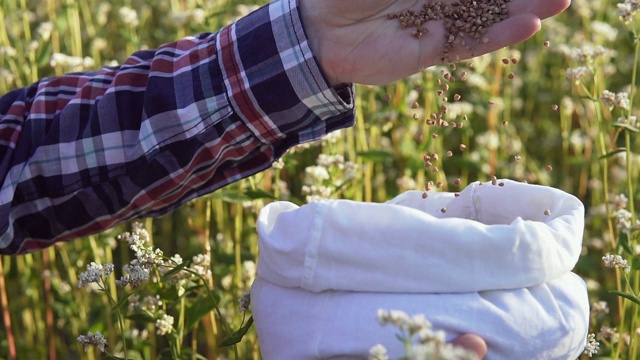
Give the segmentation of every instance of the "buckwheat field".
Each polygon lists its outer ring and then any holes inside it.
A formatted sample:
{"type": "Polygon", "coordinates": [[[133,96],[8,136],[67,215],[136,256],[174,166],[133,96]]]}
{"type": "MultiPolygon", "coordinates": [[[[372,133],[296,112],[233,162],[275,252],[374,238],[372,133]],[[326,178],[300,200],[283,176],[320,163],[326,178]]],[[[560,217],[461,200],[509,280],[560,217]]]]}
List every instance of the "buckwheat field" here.
{"type": "MultiPolygon", "coordinates": [[[[94,236],[57,245],[41,252],[15,257],[0,257],[0,358],[15,359],[260,359],[259,347],[253,327],[248,292],[256,274],[257,238],[255,223],[259,209],[273,200],[288,200],[300,205],[320,199],[346,199],[381,203],[406,190],[422,190],[425,202],[433,191],[457,192],[477,179],[500,187],[504,178],[557,187],[580,198],[587,210],[582,256],[575,270],[588,284],[591,307],[591,327],[582,358],[640,359],[640,225],[636,208],[640,194],[640,102],[638,72],[640,65],[640,0],[574,0],[570,8],[560,16],[544,21],[542,31],[525,43],[477,58],[458,62],[443,54],[444,63],[385,87],[357,86],[357,122],[355,127],[332,134],[321,141],[294,148],[268,170],[192,202],[161,218],[140,220],[94,236]]],[[[156,47],[187,35],[213,31],[267,2],[263,1],[146,0],[74,1],[0,0],[0,94],[29,84],[43,77],[119,64],[137,49],[156,47]]],[[[448,46],[465,46],[462,34],[484,43],[486,27],[505,18],[507,0],[482,8],[482,16],[432,2],[423,8],[389,15],[389,20],[405,28],[408,37],[428,36],[423,22],[447,17],[448,46]],[[485,16],[478,26],[473,26],[476,17],[485,16]]],[[[372,338],[372,358],[383,352],[372,338]]]]}

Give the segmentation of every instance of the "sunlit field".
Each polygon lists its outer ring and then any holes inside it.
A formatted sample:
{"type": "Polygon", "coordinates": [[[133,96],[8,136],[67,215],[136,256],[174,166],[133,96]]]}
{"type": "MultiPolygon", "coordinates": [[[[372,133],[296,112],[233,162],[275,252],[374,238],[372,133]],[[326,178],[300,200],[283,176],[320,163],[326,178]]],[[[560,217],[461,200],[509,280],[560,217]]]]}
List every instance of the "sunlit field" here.
{"type": "MultiPolygon", "coordinates": [[[[506,178],[559,188],[578,197],[587,208],[582,256],[575,271],[584,278],[590,291],[592,340],[587,350],[596,359],[640,359],[640,248],[637,215],[640,163],[638,74],[640,41],[640,13],[638,1],[574,0],[570,9],[559,17],[543,21],[543,30],[528,42],[472,60],[430,68],[405,80],[382,87],[357,86],[357,124],[317,142],[295,147],[270,169],[194,201],[160,218],[146,219],[27,255],[0,258],[0,304],[3,325],[0,329],[0,358],[27,359],[169,358],[184,359],[260,359],[259,348],[249,310],[238,309],[255,276],[258,244],[255,222],[260,209],[273,200],[287,200],[300,205],[319,199],[346,199],[381,203],[407,190],[424,190],[432,181],[431,191],[458,191],[471,182],[506,178]],[[152,259],[155,263],[147,281],[121,288],[123,275],[135,273],[132,259],[152,259]],[[445,117],[432,123],[431,114],[442,112],[442,83],[447,82],[449,98],[445,117]],[[444,73],[457,77],[456,81],[443,81],[444,73]],[[424,155],[439,154],[427,164],[424,155]],[[95,339],[97,331],[107,342],[95,339]]],[[[185,36],[217,30],[266,1],[132,0],[95,1],[91,0],[0,0],[0,94],[45,77],[121,64],[135,50],[159,46],[185,36]]]]}

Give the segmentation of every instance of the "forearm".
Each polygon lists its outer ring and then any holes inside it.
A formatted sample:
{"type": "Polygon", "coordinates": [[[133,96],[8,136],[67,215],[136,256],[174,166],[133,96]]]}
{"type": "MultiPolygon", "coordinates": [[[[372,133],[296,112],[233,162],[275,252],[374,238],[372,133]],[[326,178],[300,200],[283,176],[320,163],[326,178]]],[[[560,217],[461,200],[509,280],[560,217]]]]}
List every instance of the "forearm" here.
{"type": "Polygon", "coordinates": [[[136,53],[120,67],[104,69],[97,73],[70,75],[49,79],[0,98],[0,139],[2,188],[0,192],[0,252],[12,254],[46,247],[54,242],[97,232],[123,221],[142,216],[154,216],[170,211],[185,202],[266,168],[291,146],[320,138],[330,131],[352,125],[351,87],[343,88],[340,95],[327,85],[307,45],[294,1],[284,0],[269,5],[217,33],[183,39],[155,50],[136,53]]]}

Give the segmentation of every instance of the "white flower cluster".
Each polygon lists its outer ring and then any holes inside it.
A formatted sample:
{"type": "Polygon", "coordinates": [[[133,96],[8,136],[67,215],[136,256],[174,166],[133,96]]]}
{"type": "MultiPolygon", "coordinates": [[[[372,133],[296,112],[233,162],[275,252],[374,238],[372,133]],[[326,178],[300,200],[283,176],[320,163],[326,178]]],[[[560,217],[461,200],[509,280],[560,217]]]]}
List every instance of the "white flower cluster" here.
{"type": "Polygon", "coordinates": [[[337,131],[333,131],[326,135],[321,139],[321,143],[322,145],[335,144],[342,136],[343,132],[339,130],[337,131]]]}
{"type": "Polygon", "coordinates": [[[614,56],[618,53],[614,50],[606,48],[600,45],[595,46],[591,44],[587,44],[581,47],[572,48],[562,44],[557,46],[557,50],[570,58],[580,64],[588,64],[600,58],[606,61],[613,56],[614,56]]]}
{"type": "Polygon", "coordinates": [[[627,234],[634,230],[639,228],[640,224],[637,219],[635,225],[633,223],[633,214],[625,209],[621,209],[614,212],[614,217],[616,221],[617,226],[620,231],[627,234]]]}
{"type": "Polygon", "coordinates": [[[280,179],[277,179],[275,185],[279,191],[280,195],[280,199],[285,200],[289,199],[291,194],[289,188],[289,186],[287,182],[280,179]]]}
{"type": "Polygon", "coordinates": [[[99,332],[94,333],[88,332],[87,336],[81,335],[77,337],[77,341],[84,346],[85,353],[91,346],[95,346],[102,352],[104,352],[106,347],[108,346],[107,341],[103,335],[99,332]]]}
{"type": "Polygon", "coordinates": [[[625,92],[614,93],[608,90],[604,90],[600,98],[604,104],[607,108],[612,109],[615,107],[624,109],[628,109],[630,105],[629,94],[625,92]]]}
{"type": "MultiPolygon", "coordinates": [[[[191,265],[188,269],[205,278],[211,278],[212,276],[210,261],[210,255],[206,254],[199,254],[192,257],[191,265]]],[[[161,266],[158,269],[161,275],[163,275],[170,271],[175,267],[183,263],[183,258],[178,254],[176,254],[167,261],[160,263],[161,266]]],[[[186,280],[194,276],[193,274],[187,271],[179,271],[171,276],[167,281],[168,284],[175,284],[179,288],[183,286],[186,280]]]]}
{"type": "Polygon", "coordinates": [[[614,41],[617,37],[619,32],[616,28],[609,24],[605,22],[595,20],[591,22],[591,29],[594,35],[600,36],[602,38],[606,41],[610,42],[614,41]]]}
{"type": "Polygon", "coordinates": [[[162,264],[163,252],[159,249],[155,249],[149,245],[150,240],[150,236],[148,232],[141,223],[137,222],[132,224],[132,232],[126,232],[120,235],[118,239],[124,239],[129,243],[131,250],[135,251],[135,256],[138,261],[138,264],[145,265],[162,264]]]}
{"type": "Polygon", "coordinates": [[[78,288],[83,287],[91,283],[99,283],[103,277],[107,277],[113,272],[114,268],[114,264],[109,264],[101,265],[94,262],[86,266],[86,270],[79,275],[78,284],[77,283],[78,288]]]}
{"type": "Polygon", "coordinates": [[[591,306],[590,312],[592,316],[598,314],[607,314],[611,311],[610,310],[606,301],[598,301],[594,303],[591,306]]]}
{"type": "Polygon", "coordinates": [[[6,69],[2,68],[0,68],[0,82],[4,82],[6,84],[12,84],[15,79],[15,75],[10,71],[6,69]]]}
{"type": "Polygon", "coordinates": [[[579,66],[574,68],[570,68],[566,70],[566,78],[571,81],[575,83],[578,83],[581,79],[590,74],[590,70],[585,66],[579,66]]]}
{"type": "MultiPolygon", "coordinates": [[[[445,332],[441,330],[435,331],[430,323],[423,314],[419,314],[412,316],[407,315],[404,311],[392,310],[388,311],[380,309],[377,314],[378,321],[382,325],[392,325],[399,329],[403,334],[397,337],[403,340],[413,342],[414,335],[418,341],[409,349],[408,359],[413,360],[435,359],[438,360],[454,360],[477,359],[477,355],[463,348],[454,346],[445,342],[445,332]]],[[[389,359],[384,345],[378,344],[370,349],[369,359],[389,359]]]]}
{"type": "Polygon", "coordinates": [[[318,165],[319,166],[310,166],[305,169],[306,178],[305,181],[307,183],[312,183],[319,182],[330,179],[330,177],[327,167],[318,165]]]}
{"type": "Polygon", "coordinates": [[[52,22],[48,21],[47,22],[43,22],[37,27],[36,31],[39,35],[43,41],[48,41],[51,36],[52,32],[54,28],[54,24],[52,22]]]}
{"type": "Polygon", "coordinates": [[[205,278],[210,278],[212,275],[210,264],[210,255],[206,254],[199,254],[192,257],[192,262],[191,269],[196,273],[200,275],[205,278]]]}
{"type": "Polygon", "coordinates": [[[389,356],[386,348],[381,344],[376,344],[376,345],[369,349],[369,355],[368,359],[371,360],[389,360],[389,356]]]}
{"type": "Polygon", "coordinates": [[[626,273],[630,272],[630,267],[627,262],[627,261],[623,259],[620,255],[607,254],[601,258],[604,262],[606,267],[613,268],[618,268],[623,269],[626,273]]]}
{"type": "Polygon", "coordinates": [[[475,140],[478,145],[489,150],[495,150],[499,148],[500,142],[499,134],[495,131],[487,131],[477,135],[475,140]]]}
{"type": "Polygon", "coordinates": [[[81,71],[95,67],[95,62],[93,58],[88,57],[80,58],[82,57],[71,56],[61,53],[53,53],[49,63],[53,67],[59,66],[64,68],[69,71],[81,71]]]}
{"type": "MultiPolygon", "coordinates": [[[[162,261],[157,268],[160,275],[163,276],[177,266],[183,263],[182,257],[178,254],[174,254],[172,257],[165,261],[162,261]]],[[[183,271],[179,271],[167,279],[167,284],[173,284],[183,280],[191,276],[189,273],[183,271]]]]}
{"type": "Polygon", "coordinates": [[[601,326],[601,327],[597,337],[602,340],[611,340],[611,342],[616,342],[620,339],[620,334],[618,332],[616,327],[610,327],[605,325],[601,326]]]}
{"type": "Polygon", "coordinates": [[[242,273],[243,281],[248,285],[252,284],[256,276],[257,272],[257,267],[255,262],[251,260],[247,260],[242,263],[242,273]]]}
{"type": "Polygon", "coordinates": [[[173,13],[173,21],[177,27],[183,26],[189,23],[198,25],[204,23],[206,17],[206,13],[203,9],[199,8],[192,9],[194,10],[181,11],[173,13]]]}
{"type": "Polygon", "coordinates": [[[625,194],[618,194],[613,197],[613,198],[611,202],[613,206],[614,206],[616,210],[624,209],[627,207],[628,203],[628,199],[625,194]]]}
{"type": "Polygon", "coordinates": [[[132,313],[135,309],[139,309],[148,312],[153,312],[161,308],[163,305],[159,295],[152,296],[150,295],[144,297],[141,302],[138,293],[130,296],[128,300],[129,301],[128,308],[132,313]]]}
{"type": "Polygon", "coordinates": [[[105,1],[101,1],[97,7],[97,10],[95,14],[96,23],[101,26],[103,26],[108,22],[109,18],[109,15],[112,5],[105,1]]]}
{"type": "Polygon", "coordinates": [[[128,274],[122,276],[119,280],[116,280],[116,284],[119,288],[123,288],[129,285],[132,287],[137,287],[149,279],[150,271],[147,265],[137,263],[135,258],[131,263],[123,266],[123,271],[128,274]]]}
{"type": "Polygon", "coordinates": [[[617,3],[617,14],[624,23],[627,24],[631,22],[636,14],[640,9],[640,0],[626,0],[622,3],[617,3]]]}
{"type": "Polygon", "coordinates": [[[272,163],[272,168],[275,169],[283,169],[285,164],[282,158],[279,159],[272,163]]]}
{"type": "Polygon", "coordinates": [[[332,196],[334,189],[357,176],[358,170],[358,165],[350,161],[345,161],[344,157],[338,154],[334,155],[320,154],[316,161],[317,165],[305,168],[305,177],[302,192],[306,197],[306,202],[318,201],[328,199],[332,196]]]}
{"type": "Polygon", "coordinates": [[[616,120],[616,124],[627,125],[633,127],[637,127],[638,123],[637,122],[637,116],[632,115],[627,118],[628,117],[620,117],[616,120]]]}
{"type": "Polygon", "coordinates": [[[466,114],[470,114],[474,112],[473,104],[469,102],[465,101],[456,101],[458,102],[447,103],[447,110],[446,115],[448,120],[454,120],[466,114]]]}
{"type": "Polygon", "coordinates": [[[331,166],[336,166],[340,169],[342,169],[344,165],[345,161],[344,156],[340,154],[331,155],[325,154],[319,154],[317,158],[316,162],[318,166],[327,168],[331,166]]]}
{"type": "Polygon", "coordinates": [[[358,174],[359,168],[358,164],[355,163],[350,161],[348,161],[344,163],[343,171],[344,169],[343,180],[348,180],[356,178],[357,174],[358,174]]]}
{"type": "Polygon", "coordinates": [[[119,9],[119,15],[121,20],[124,24],[128,26],[135,27],[139,25],[139,20],[137,10],[124,6],[120,8],[119,9]]]}
{"type": "Polygon", "coordinates": [[[17,53],[16,49],[10,46],[0,46],[0,56],[7,58],[15,57],[17,54],[17,53]]]}
{"type": "Polygon", "coordinates": [[[157,320],[156,321],[156,333],[159,335],[165,335],[170,333],[174,331],[173,330],[174,319],[171,315],[164,314],[162,318],[157,320]]]}
{"type": "Polygon", "coordinates": [[[589,334],[587,338],[587,341],[585,346],[584,353],[590,357],[591,357],[599,352],[599,343],[596,339],[596,338],[595,334],[589,334]]]}
{"type": "Polygon", "coordinates": [[[258,6],[254,5],[249,5],[241,4],[236,6],[235,10],[238,17],[243,17],[254,11],[258,9],[258,6]]]}
{"type": "MultiPolygon", "coordinates": [[[[183,263],[183,261],[182,257],[178,254],[174,254],[170,259],[170,262],[174,264],[171,265],[179,265],[183,263]]],[[[167,264],[167,262],[164,263],[167,264]]]]}
{"type": "Polygon", "coordinates": [[[332,188],[325,186],[307,185],[303,185],[302,190],[302,194],[306,196],[306,200],[308,203],[318,201],[329,199],[333,193],[332,188]]]}
{"type": "Polygon", "coordinates": [[[417,187],[417,183],[410,171],[406,171],[404,175],[396,180],[396,183],[401,192],[403,192],[409,190],[415,190],[417,187]]]}

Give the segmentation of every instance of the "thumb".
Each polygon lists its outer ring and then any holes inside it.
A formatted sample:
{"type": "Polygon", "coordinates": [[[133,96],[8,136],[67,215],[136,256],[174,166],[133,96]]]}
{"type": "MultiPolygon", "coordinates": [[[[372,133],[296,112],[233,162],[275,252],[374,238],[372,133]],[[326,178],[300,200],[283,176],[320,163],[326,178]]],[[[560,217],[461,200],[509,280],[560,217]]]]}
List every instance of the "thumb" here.
{"type": "Polygon", "coordinates": [[[464,334],[452,341],[453,345],[461,347],[474,353],[481,359],[485,357],[487,353],[487,345],[485,341],[479,336],[474,334],[464,334]]]}

